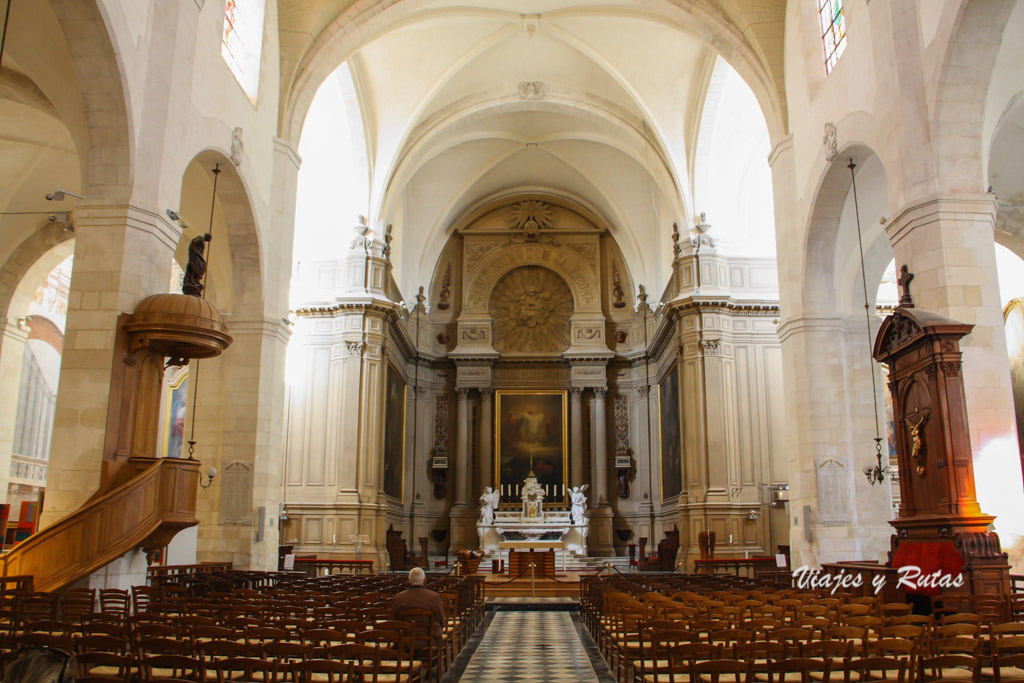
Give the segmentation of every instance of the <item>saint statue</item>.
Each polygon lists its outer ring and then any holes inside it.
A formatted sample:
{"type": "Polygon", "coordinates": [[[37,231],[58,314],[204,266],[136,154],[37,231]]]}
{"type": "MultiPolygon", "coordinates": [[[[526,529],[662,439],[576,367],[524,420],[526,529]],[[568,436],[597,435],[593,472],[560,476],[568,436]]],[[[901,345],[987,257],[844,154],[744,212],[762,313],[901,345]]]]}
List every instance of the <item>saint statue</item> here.
{"type": "Polygon", "coordinates": [[[571,524],[581,525],[585,523],[585,515],[586,497],[585,492],[589,485],[572,487],[569,492],[571,504],[571,524]]]}
{"type": "Polygon", "coordinates": [[[182,283],[182,294],[194,296],[201,296],[203,291],[203,278],[207,267],[207,263],[204,255],[205,249],[205,243],[210,242],[212,238],[210,232],[192,239],[188,249],[188,262],[182,283]]]}
{"type": "Polygon", "coordinates": [[[479,499],[481,507],[481,516],[478,524],[484,526],[491,526],[494,524],[495,512],[500,502],[500,493],[494,490],[490,487],[486,487],[484,492],[479,499]]]}

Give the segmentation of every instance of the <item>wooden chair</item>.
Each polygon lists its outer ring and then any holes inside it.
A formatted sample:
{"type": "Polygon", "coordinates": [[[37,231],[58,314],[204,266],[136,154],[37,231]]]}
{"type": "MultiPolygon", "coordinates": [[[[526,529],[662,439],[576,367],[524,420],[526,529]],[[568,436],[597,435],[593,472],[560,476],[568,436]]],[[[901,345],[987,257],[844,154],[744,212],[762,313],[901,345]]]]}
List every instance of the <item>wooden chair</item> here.
{"type": "Polygon", "coordinates": [[[833,660],[829,658],[820,659],[816,658],[784,658],[776,660],[770,664],[771,680],[775,683],[815,683],[819,681],[831,681],[833,660]]]}
{"type": "Polygon", "coordinates": [[[415,658],[426,663],[424,677],[427,681],[432,677],[439,682],[445,670],[445,659],[444,655],[446,644],[443,639],[439,645],[433,637],[435,621],[433,612],[428,610],[409,608],[402,608],[395,615],[396,619],[403,621],[415,623],[417,627],[417,638],[413,646],[415,658]]]}
{"type": "Polygon", "coordinates": [[[293,683],[346,683],[357,680],[354,676],[352,663],[337,660],[319,659],[311,659],[304,661],[291,663],[292,679],[293,683]]]}
{"type": "Polygon", "coordinates": [[[844,678],[845,683],[856,681],[867,683],[883,680],[892,683],[905,683],[908,664],[907,660],[888,657],[863,657],[844,660],[843,664],[844,678]]]}
{"type": "Polygon", "coordinates": [[[140,662],[141,666],[142,680],[148,683],[196,683],[204,680],[205,673],[202,662],[195,658],[183,655],[169,654],[157,654],[143,657],[140,662]]]}
{"type": "Polygon", "coordinates": [[[691,682],[712,683],[754,683],[754,661],[747,662],[731,659],[714,659],[710,660],[693,662],[691,666],[691,682]]]}
{"type": "Polygon", "coordinates": [[[971,655],[955,654],[940,655],[940,656],[921,658],[919,664],[917,683],[943,683],[950,681],[957,683],[968,681],[978,682],[980,678],[980,669],[977,658],[971,655]]]}
{"type": "Polygon", "coordinates": [[[273,683],[276,679],[275,664],[265,659],[250,657],[232,657],[234,658],[221,659],[210,662],[206,665],[208,672],[211,668],[215,671],[217,683],[225,683],[236,681],[247,683],[273,683]]]}
{"type": "Polygon", "coordinates": [[[80,653],[76,656],[77,672],[76,681],[84,681],[96,683],[130,683],[132,668],[132,658],[126,655],[109,652],[91,651],[80,653]]]}

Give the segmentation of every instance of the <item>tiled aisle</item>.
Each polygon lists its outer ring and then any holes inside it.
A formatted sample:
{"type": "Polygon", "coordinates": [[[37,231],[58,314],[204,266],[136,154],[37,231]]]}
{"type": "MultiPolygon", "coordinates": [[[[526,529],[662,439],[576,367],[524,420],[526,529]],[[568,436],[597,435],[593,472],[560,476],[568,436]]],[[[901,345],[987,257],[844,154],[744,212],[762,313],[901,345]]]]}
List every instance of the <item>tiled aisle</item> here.
{"type": "Polygon", "coordinates": [[[496,613],[458,683],[599,683],[591,662],[581,642],[575,625],[569,612],[541,611],[509,611],[496,613]]]}

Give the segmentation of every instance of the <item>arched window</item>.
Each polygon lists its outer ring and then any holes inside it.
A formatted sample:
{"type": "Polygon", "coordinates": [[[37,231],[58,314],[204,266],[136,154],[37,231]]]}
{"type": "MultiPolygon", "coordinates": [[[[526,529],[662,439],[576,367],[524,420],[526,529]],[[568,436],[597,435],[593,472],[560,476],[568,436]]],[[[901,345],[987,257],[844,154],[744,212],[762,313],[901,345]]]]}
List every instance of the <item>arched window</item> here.
{"type": "Polygon", "coordinates": [[[843,0],[817,0],[819,7],[819,17],[823,44],[826,73],[830,72],[845,49],[846,43],[845,23],[843,8],[843,0]]]}
{"type": "Polygon", "coordinates": [[[252,103],[255,104],[259,85],[260,65],[266,0],[225,0],[225,17],[221,53],[239,83],[252,103]]]}

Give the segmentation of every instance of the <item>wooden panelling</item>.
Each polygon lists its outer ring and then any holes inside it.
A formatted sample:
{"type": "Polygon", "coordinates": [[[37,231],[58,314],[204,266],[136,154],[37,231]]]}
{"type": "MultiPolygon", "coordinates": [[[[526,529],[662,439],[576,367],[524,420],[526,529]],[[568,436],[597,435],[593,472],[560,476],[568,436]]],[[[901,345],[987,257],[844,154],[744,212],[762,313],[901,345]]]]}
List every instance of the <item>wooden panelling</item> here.
{"type": "Polygon", "coordinates": [[[180,529],[199,524],[195,512],[200,462],[193,460],[175,459],[131,458],[127,467],[133,476],[125,483],[103,495],[93,499],[77,511],[15,546],[2,560],[3,576],[28,574],[34,577],[35,591],[55,591],[74,582],[137,547],[161,547],[180,529]]]}

